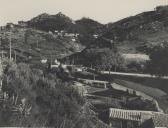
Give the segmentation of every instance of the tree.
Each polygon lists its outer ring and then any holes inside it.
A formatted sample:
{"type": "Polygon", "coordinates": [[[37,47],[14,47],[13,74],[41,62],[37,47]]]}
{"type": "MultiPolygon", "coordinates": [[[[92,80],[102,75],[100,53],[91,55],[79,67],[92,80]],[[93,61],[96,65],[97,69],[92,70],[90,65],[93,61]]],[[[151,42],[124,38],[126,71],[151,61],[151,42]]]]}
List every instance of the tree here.
{"type": "Polygon", "coordinates": [[[158,46],[154,48],[153,49],[150,53],[150,60],[148,64],[148,67],[147,68],[149,73],[153,75],[162,76],[168,75],[168,65],[167,67],[168,61],[168,46],[158,46]]]}
{"type": "Polygon", "coordinates": [[[110,50],[107,50],[103,53],[102,54],[100,58],[101,58],[100,61],[101,65],[104,70],[108,70],[109,71],[109,75],[111,70],[112,70],[116,72],[118,68],[119,69],[122,69],[124,66],[124,60],[121,56],[117,51],[115,51],[108,49],[110,50]]]}

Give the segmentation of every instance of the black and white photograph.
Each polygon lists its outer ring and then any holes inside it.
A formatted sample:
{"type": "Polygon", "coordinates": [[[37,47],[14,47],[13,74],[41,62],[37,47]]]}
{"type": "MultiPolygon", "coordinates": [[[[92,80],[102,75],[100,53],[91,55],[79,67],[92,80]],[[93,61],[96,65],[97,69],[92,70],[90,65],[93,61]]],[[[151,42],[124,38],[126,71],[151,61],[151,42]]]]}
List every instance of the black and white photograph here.
{"type": "Polygon", "coordinates": [[[0,127],[27,128],[27,127],[34,128],[168,128],[168,0],[0,0],[0,127]]]}

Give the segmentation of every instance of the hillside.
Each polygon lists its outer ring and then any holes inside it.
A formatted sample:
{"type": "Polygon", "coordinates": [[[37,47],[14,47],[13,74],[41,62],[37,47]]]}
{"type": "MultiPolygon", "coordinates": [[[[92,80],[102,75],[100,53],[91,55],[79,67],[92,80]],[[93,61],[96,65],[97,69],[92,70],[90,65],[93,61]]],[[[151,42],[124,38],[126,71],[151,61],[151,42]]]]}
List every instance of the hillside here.
{"type": "Polygon", "coordinates": [[[105,37],[115,41],[121,51],[125,53],[129,53],[146,52],[144,51],[148,48],[151,48],[156,45],[160,45],[163,42],[168,40],[168,14],[168,6],[161,6],[159,7],[158,7],[153,11],[146,12],[139,14],[138,15],[129,17],[112,24],[108,24],[108,30],[103,35],[103,37],[105,37]]]}
{"type": "MultiPolygon", "coordinates": [[[[155,10],[154,11],[144,12],[140,14],[126,18],[114,23],[110,23],[106,25],[104,25],[104,29],[99,33],[99,37],[91,41],[81,53],[78,53],[68,57],[63,60],[63,61],[67,62],[66,60],[71,63],[81,64],[89,66],[91,66],[91,63],[95,63],[96,59],[94,55],[97,53],[98,54],[104,52],[108,49],[113,49],[113,48],[117,49],[122,56],[125,60],[126,63],[125,63],[128,68],[127,70],[131,72],[138,71],[142,72],[144,71],[146,67],[146,63],[149,59],[149,51],[150,51],[156,46],[161,45],[159,46],[164,46],[168,45],[168,6],[162,6],[155,8],[155,10]],[[140,64],[141,64],[145,67],[140,67],[139,63],[140,64]],[[130,59],[129,56],[134,56],[134,57],[130,59]]],[[[81,24],[85,25],[86,22],[86,25],[88,20],[89,19],[83,19],[83,23],[82,21],[81,24]]],[[[87,29],[87,24],[86,26],[87,29]]],[[[88,29],[89,31],[89,26],[88,29]]]]}
{"type": "Polygon", "coordinates": [[[96,34],[102,34],[105,29],[105,25],[102,24],[96,21],[89,18],[85,18],[85,17],[81,19],[76,21],[76,24],[82,28],[82,31],[88,34],[93,34],[91,35],[96,34]]]}
{"type": "Polygon", "coordinates": [[[58,32],[62,31],[70,33],[78,33],[79,35],[79,37],[80,43],[86,46],[90,45],[90,43],[94,42],[94,38],[93,35],[101,35],[105,30],[105,25],[102,24],[89,18],[83,18],[79,20],[75,21],[70,18],[64,14],[62,14],[61,12],[55,15],[51,15],[44,13],[37,16],[26,22],[28,25],[28,27],[34,28],[40,30],[48,32],[51,31],[51,32],[60,31],[58,32]]]}
{"type": "Polygon", "coordinates": [[[27,21],[29,27],[30,27],[38,29],[45,31],[50,31],[54,32],[55,30],[57,31],[61,31],[63,30],[67,32],[71,32],[83,34],[98,34],[102,33],[105,26],[105,25],[102,24],[89,18],[83,18],[79,20],[75,21],[70,18],[64,14],[60,12],[59,13],[55,15],[51,15],[46,13],[41,14],[36,17],[32,18],[31,20],[27,21]]]}
{"type": "Polygon", "coordinates": [[[18,60],[23,61],[36,61],[42,58],[50,58],[48,59],[61,58],[70,55],[74,53],[79,52],[86,47],[93,43],[95,39],[94,35],[101,35],[101,33],[105,30],[104,25],[101,24],[96,21],[93,20],[88,18],[83,18],[79,20],[75,21],[60,12],[61,13],[59,13],[55,15],[51,15],[44,13],[37,16],[28,21],[19,21],[18,24],[14,24],[10,23],[3,27],[1,27],[1,39],[2,45],[1,49],[7,51],[5,52],[9,53],[9,48],[10,26],[11,24],[15,26],[12,29],[12,50],[13,48],[12,55],[14,59],[14,50],[15,52],[18,60]]]}
{"type": "MultiPolygon", "coordinates": [[[[29,28],[21,28],[15,27],[11,29],[12,37],[11,35],[12,45],[12,55],[14,58],[14,51],[16,52],[17,58],[18,59],[22,61],[27,61],[29,60],[36,61],[42,58],[47,58],[51,59],[57,58],[61,58],[71,54],[79,51],[83,49],[83,46],[79,44],[78,40],[74,41],[73,41],[71,37],[60,37],[51,33],[49,33],[42,31],[29,28]]],[[[5,29],[1,31],[1,40],[2,46],[1,44],[1,49],[6,51],[9,52],[9,47],[10,31],[9,29],[5,29]]]]}
{"type": "MultiPolygon", "coordinates": [[[[85,51],[91,49],[97,51],[101,51],[107,48],[117,47],[117,48],[121,54],[147,54],[147,50],[152,48],[156,45],[161,45],[168,42],[168,6],[161,6],[152,11],[146,12],[133,16],[123,19],[117,22],[104,25],[96,21],[89,18],[83,18],[79,20],[75,21],[63,14],[61,12],[55,15],[52,15],[44,13],[35,17],[28,21],[24,22],[26,26],[19,27],[20,24],[16,25],[16,26],[12,33],[14,37],[12,40],[13,47],[15,48],[19,55],[23,57],[27,56],[27,54],[31,54],[31,56],[46,57],[46,56],[51,58],[51,52],[53,57],[54,56],[62,58],[63,57],[80,51],[85,48],[85,51]],[[75,37],[69,36],[74,34],[78,35],[75,40],[73,38],[75,37]],[[58,36],[60,33],[64,35],[69,34],[68,36],[58,36]]],[[[9,39],[8,34],[2,34],[2,41],[4,44],[2,48],[9,49],[8,45],[9,39]]],[[[2,33],[6,33],[10,30],[2,30],[2,33]]],[[[84,51],[81,53],[79,54],[84,54],[84,51]]]]}

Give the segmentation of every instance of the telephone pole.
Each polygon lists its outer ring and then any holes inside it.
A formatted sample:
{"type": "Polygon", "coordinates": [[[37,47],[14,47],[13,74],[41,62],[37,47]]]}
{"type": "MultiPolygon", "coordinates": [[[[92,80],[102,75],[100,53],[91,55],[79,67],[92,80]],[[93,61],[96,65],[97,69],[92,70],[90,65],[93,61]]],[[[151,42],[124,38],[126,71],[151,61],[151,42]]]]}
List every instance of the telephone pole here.
{"type": "Polygon", "coordinates": [[[12,28],[14,27],[11,23],[10,27],[9,38],[9,44],[10,52],[9,50],[10,54],[10,62],[12,59],[12,28]]]}
{"type": "Polygon", "coordinates": [[[50,56],[51,59],[50,62],[52,66],[52,52],[50,56]]]}
{"type": "Polygon", "coordinates": [[[16,51],[14,51],[15,55],[15,64],[16,62],[16,51]]]}
{"type": "Polygon", "coordinates": [[[10,29],[10,33],[9,42],[10,47],[9,45],[10,49],[10,62],[12,58],[11,51],[12,53],[11,42],[11,35],[12,33],[10,29]]]}
{"type": "Polygon", "coordinates": [[[1,57],[2,59],[4,55],[2,54],[5,52],[1,51],[1,57]]]}
{"type": "Polygon", "coordinates": [[[2,33],[0,33],[0,45],[2,45],[2,33]]]}

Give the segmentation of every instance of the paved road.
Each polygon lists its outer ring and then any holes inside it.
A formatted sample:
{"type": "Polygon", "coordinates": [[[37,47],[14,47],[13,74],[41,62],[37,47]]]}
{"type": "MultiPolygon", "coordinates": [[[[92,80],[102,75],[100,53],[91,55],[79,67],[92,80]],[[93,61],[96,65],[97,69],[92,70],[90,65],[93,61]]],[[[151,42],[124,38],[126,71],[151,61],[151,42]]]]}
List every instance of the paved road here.
{"type": "MultiPolygon", "coordinates": [[[[134,73],[130,73],[118,72],[110,72],[110,74],[117,75],[130,76],[142,77],[151,78],[158,78],[158,76],[147,74],[134,73]]],[[[101,71],[102,74],[109,74],[109,71],[101,71]]],[[[168,76],[163,76],[165,77],[161,77],[161,79],[168,79],[168,76]]]]}

